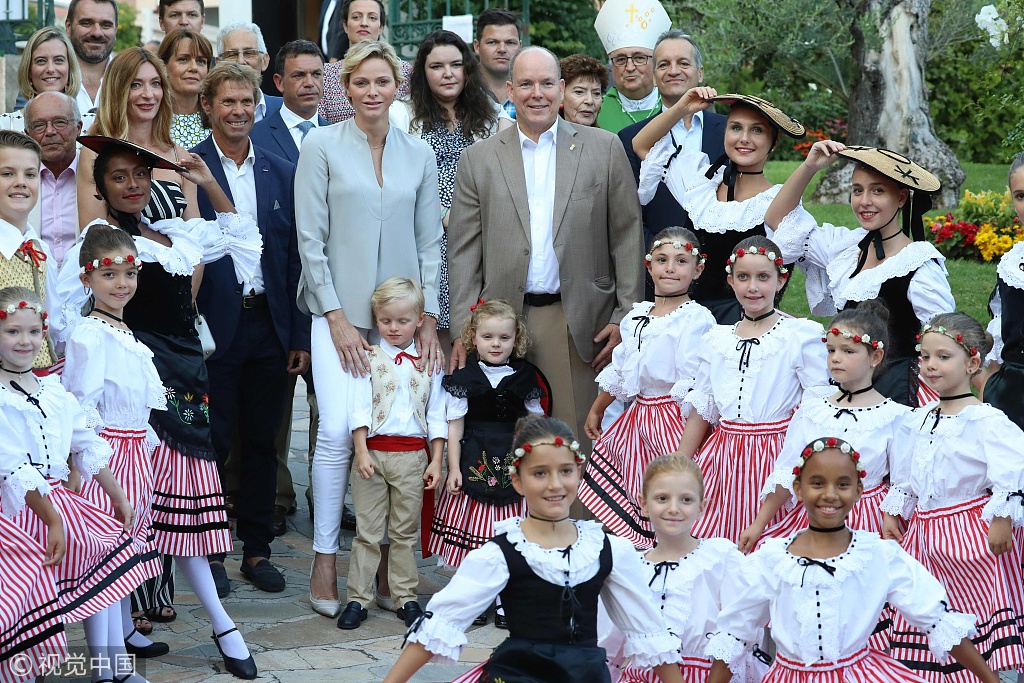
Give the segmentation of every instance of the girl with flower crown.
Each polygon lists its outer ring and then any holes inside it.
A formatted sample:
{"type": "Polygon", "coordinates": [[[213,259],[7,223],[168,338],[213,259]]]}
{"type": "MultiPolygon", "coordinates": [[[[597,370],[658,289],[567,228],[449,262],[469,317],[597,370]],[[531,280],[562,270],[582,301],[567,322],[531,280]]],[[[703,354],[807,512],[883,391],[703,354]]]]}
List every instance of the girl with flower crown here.
{"type": "Polygon", "coordinates": [[[633,547],[623,539],[606,534],[598,522],[573,520],[568,517],[578,488],[583,457],[574,436],[564,422],[531,415],[517,422],[511,471],[513,486],[526,499],[528,517],[508,519],[496,524],[494,538],[468,554],[449,584],[432,597],[422,618],[410,628],[404,650],[383,683],[404,683],[430,660],[455,661],[467,641],[463,631],[500,594],[506,607],[510,637],[496,649],[489,660],[457,679],[456,683],[500,680],[509,683],[610,683],[605,650],[597,646],[598,601],[599,597],[613,622],[625,635],[624,653],[639,667],[653,668],[665,683],[680,683],[678,640],[669,632],[648,588],[643,567],[633,547]]]}
{"type": "Polygon", "coordinates": [[[694,351],[703,335],[716,323],[711,312],[688,297],[692,285],[705,269],[705,258],[693,232],[679,227],[669,227],[658,233],[646,258],[647,269],[654,283],[655,302],[638,302],[619,324],[623,342],[616,347],[610,364],[596,377],[601,390],[590,411],[586,423],[587,436],[595,441],[593,455],[586,466],[579,493],[580,500],[611,532],[630,541],[635,547],[650,548],[655,534],[639,503],[644,472],[650,461],[675,449],[683,433],[685,418],[679,402],[693,386],[700,359],[694,351]],[[630,405],[602,434],[601,425],[605,410],[617,398],[630,405]]]}
{"type": "MultiPolygon", "coordinates": [[[[639,196],[642,204],[648,205],[663,182],[684,211],[680,224],[693,229],[711,266],[693,286],[692,298],[709,309],[719,324],[731,324],[740,320],[742,311],[718,265],[725,262],[737,242],[754,235],[767,236],[778,245],[777,253],[784,263],[792,263],[802,255],[805,235],[792,230],[776,231],[765,226],[765,212],[782,186],[769,184],[764,175],[764,166],[782,134],[801,139],[806,133],[804,126],[768,101],[752,96],[733,94],[719,95],[714,88],[700,86],[689,89],[676,104],[653,119],[638,132],[633,140],[633,148],[642,161],[639,182],[639,196]],[[731,105],[725,129],[724,153],[718,160],[711,160],[700,150],[687,150],[677,144],[672,128],[697,112],[711,107],[716,101],[731,105]]],[[[811,220],[796,226],[805,230],[814,226],[811,220]]]]}
{"type": "Polygon", "coordinates": [[[763,683],[829,683],[846,682],[924,683],[919,674],[877,649],[867,647],[879,613],[887,602],[900,609],[909,623],[921,628],[921,647],[943,662],[951,657],[984,683],[1000,681],[972,644],[975,616],[949,609],[955,598],[918,562],[895,543],[881,539],[874,532],[848,529],[846,521],[862,492],[866,471],[861,457],[851,443],[836,437],[820,437],[804,446],[791,475],[794,492],[807,513],[808,527],[789,537],[769,539],[758,551],[747,557],[742,570],[728,574],[722,592],[724,604],[704,653],[713,660],[708,683],[728,683],[745,658],[748,648],[759,641],[769,620],[777,655],[763,683]]]}
{"type": "Polygon", "coordinates": [[[778,246],[766,238],[757,236],[740,241],[727,262],[728,280],[743,311],[741,321],[733,325],[716,325],[701,338],[698,353],[700,361],[693,387],[682,399],[683,411],[690,411],[679,449],[683,455],[694,457],[701,467],[707,491],[707,509],[692,532],[698,538],[726,537],[735,543],[754,520],[759,504],[759,493],[772,474],[790,420],[805,391],[816,387],[818,394],[826,391],[827,381],[823,326],[816,322],[784,316],[774,309],[775,298],[788,277],[778,246]]]}
{"type": "MultiPolygon", "coordinates": [[[[1024,666],[1021,625],[1024,621],[1024,580],[1021,569],[1021,551],[1024,539],[1024,466],[1020,458],[1020,444],[1024,442],[1024,432],[997,409],[976,399],[971,390],[971,377],[977,373],[989,343],[980,324],[963,312],[938,315],[921,329],[919,344],[922,375],[939,394],[939,401],[910,411],[899,428],[891,471],[892,486],[882,506],[885,537],[896,539],[942,583],[948,593],[950,608],[975,615],[979,636],[975,637],[991,667],[996,670],[1021,670],[1024,666]],[[896,517],[910,521],[905,535],[900,533],[896,517]]],[[[938,661],[922,648],[923,636],[906,614],[897,613],[891,637],[891,654],[932,681],[969,681],[970,676],[961,666],[938,661]]]]}

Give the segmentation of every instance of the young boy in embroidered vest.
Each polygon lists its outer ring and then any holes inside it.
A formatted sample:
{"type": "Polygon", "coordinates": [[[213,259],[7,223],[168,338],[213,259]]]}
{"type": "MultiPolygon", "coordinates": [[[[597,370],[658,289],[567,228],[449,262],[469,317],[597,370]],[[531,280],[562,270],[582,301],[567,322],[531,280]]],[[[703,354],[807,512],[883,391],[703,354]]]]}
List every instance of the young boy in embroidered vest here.
{"type": "MultiPolygon", "coordinates": [[[[59,305],[51,294],[57,279],[56,262],[47,246],[33,227],[28,225],[28,217],[38,198],[41,151],[39,145],[26,134],[3,129],[0,133],[0,288],[18,286],[33,290],[45,306],[56,315],[59,305]]],[[[51,330],[33,363],[33,369],[48,368],[56,363],[57,355],[52,339],[54,332],[53,321],[49,321],[51,330]]]]}
{"type": "Polygon", "coordinates": [[[414,555],[424,489],[435,489],[441,480],[441,461],[447,429],[444,392],[439,374],[431,374],[419,357],[414,338],[424,319],[424,297],[418,285],[407,278],[393,277],[380,284],[371,296],[371,308],[382,341],[367,352],[371,372],[367,378],[350,378],[348,395],[353,431],[353,469],[360,476],[350,479],[358,529],[353,542],[347,586],[347,604],[339,618],[338,628],[355,630],[367,616],[366,606],[374,600],[373,582],[380,558],[380,545],[386,530],[390,540],[389,583],[399,617],[409,626],[422,614],[416,595],[418,577],[414,555]]]}

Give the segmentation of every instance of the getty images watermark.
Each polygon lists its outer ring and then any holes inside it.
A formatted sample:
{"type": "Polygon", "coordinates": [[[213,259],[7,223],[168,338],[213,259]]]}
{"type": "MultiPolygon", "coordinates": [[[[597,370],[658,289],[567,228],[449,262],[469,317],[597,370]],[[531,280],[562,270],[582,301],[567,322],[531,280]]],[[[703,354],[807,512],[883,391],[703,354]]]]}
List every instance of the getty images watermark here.
{"type": "Polygon", "coordinates": [[[136,673],[136,656],[122,652],[111,656],[103,655],[93,656],[77,653],[71,653],[66,656],[52,653],[41,656],[25,653],[14,654],[8,661],[12,673],[25,679],[36,676],[87,677],[95,670],[112,672],[115,679],[126,677],[136,673]]]}

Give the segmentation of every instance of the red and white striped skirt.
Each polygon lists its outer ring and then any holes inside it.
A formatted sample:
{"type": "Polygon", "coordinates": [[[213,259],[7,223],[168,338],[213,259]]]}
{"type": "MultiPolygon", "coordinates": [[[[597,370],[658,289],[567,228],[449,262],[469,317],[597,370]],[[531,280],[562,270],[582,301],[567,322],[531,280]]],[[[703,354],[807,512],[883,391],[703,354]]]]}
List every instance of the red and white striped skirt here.
{"type": "Polygon", "coordinates": [[[919,375],[919,385],[917,395],[920,407],[939,400],[939,394],[927,385],[923,377],[919,375]]]}
{"type": "Polygon", "coordinates": [[[630,541],[634,546],[645,549],[653,546],[654,534],[650,522],[642,513],[639,501],[645,469],[653,459],[677,449],[684,430],[685,420],[676,401],[669,396],[649,397],[640,396],[626,410],[601,436],[594,446],[593,454],[586,464],[578,494],[579,500],[603,524],[613,533],[630,541]]]}
{"type": "Polygon", "coordinates": [[[152,521],[156,545],[161,553],[178,556],[193,557],[228,552],[233,549],[221,485],[215,462],[196,458],[188,458],[161,442],[153,452],[152,463],[154,478],[152,521]]]}
{"type": "Polygon", "coordinates": [[[442,484],[430,528],[430,534],[427,542],[429,552],[437,555],[449,566],[458,567],[470,550],[480,547],[494,536],[494,523],[515,516],[526,517],[526,499],[502,506],[497,506],[475,500],[462,493],[452,494],[442,484]]]}
{"type": "Polygon", "coordinates": [[[923,679],[891,657],[877,650],[865,648],[854,654],[837,661],[807,664],[788,659],[781,654],[777,654],[774,662],[762,682],[765,683],[925,683],[923,679]]]}
{"type": "Polygon", "coordinates": [[[481,678],[484,675],[483,668],[486,661],[475,666],[464,674],[453,680],[452,683],[479,683],[481,678]]]}
{"type": "MultiPolygon", "coordinates": [[[[741,533],[754,521],[760,505],[759,497],[764,484],[772,474],[791,418],[763,423],[744,423],[722,420],[696,458],[704,479],[706,507],[702,517],[696,521],[692,530],[693,536],[700,538],[724,537],[736,543],[741,533]]],[[[778,513],[768,525],[776,523],[782,516],[778,513]]]]}
{"type": "MultiPolygon", "coordinates": [[[[993,670],[1018,670],[1024,668],[1024,590],[1022,586],[1021,553],[1024,536],[1021,529],[1014,529],[1014,549],[996,557],[988,547],[989,524],[981,518],[981,512],[990,496],[983,496],[955,505],[928,511],[917,510],[911,520],[903,542],[904,549],[923,564],[945,587],[951,608],[977,616],[978,635],[972,640],[993,670]]],[[[913,628],[897,610],[891,637],[891,654],[923,677],[933,681],[975,681],[975,676],[954,661],[942,666],[928,651],[926,635],[913,628]]]]}
{"type": "MultiPolygon", "coordinates": [[[[146,430],[118,429],[107,427],[99,433],[111,446],[114,452],[107,466],[124,491],[136,514],[132,534],[135,540],[135,550],[140,559],[140,568],[146,580],[162,574],[162,562],[156,546],[152,523],[153,478],[152,463],[146,441],[146,430]]],[[[81,493],[87,500],[113,516],[113,508],[108,497],[94,479],[83,484],[81,493]]]]}
{"type": "MultiPolygon", "coordinates": [[[[144,576],[134,549],[133,537],[124,531],[122,524],[78,494],[64,487],[59,481],[49,480],[52,489],[47,498],[63,519],[66,553],[62,561],[53,568],[63,622],[68,623],[79,622],[122,599],[143,582],[144,576]]],[[[27,506],[11,520],[45,548],[47,541],[47,525],[27,506]]]]}
{"type": "Polygon", "coordinates": [[[4,517],[0,516],[0,632],[0,683],[20,683],[33,678],[63,661],[67,655],[67,644],[58,601],[54,574],[52,568],[43,566],[45,551],[39,542],[4,517]]]}
{"type": "MultiPolygon", "coordinates": [[[[679,666],[683,678],[686,683],[706,683],[711,667],[711,661],[702,658],[683,656],[679,666]]],[[[662,683],[662,679],[651,669],[643,669],[627,666],[623,670],[618,683],[662,683]]]]}
{"type": "MultiPolygon", "coordinates": [[[[850,529],[871,531],[877,533],[881,538],[882,530],[882,513],[880,507],[889,489],[888,483],[882,482],[877,485],[865,490],[858,501],[851,510],[846,520],[846,524],[850,529]]],[[[798,502],[794,507],[784,514],[780,521],[766,529],[758,542],[757,548],[768,538],[786,538],[795,533],[807,528],[809,523],[805,508],[798,502]]]]}

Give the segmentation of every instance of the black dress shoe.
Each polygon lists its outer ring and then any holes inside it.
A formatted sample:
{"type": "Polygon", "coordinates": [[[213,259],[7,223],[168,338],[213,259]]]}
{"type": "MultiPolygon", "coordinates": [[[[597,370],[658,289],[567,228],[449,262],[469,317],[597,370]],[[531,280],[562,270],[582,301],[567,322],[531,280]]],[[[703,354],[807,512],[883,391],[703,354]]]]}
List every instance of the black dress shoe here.
{"type": "Polygon", "coordinates": [[[236,627],[222,633],[211,635],[223,659],[226,670],[233,675],[241,679],[250,680],[257,678],[258,672],[254,659],[251,655],[245,659],[241,659],[230,657],[224,653],[220,645],[219,639],[233,632],[238,631],[236,627]]]}
{"type": "Polygon", "coordinates": [[[472,621],[472,625],[477,626],[487,625],[488,616],[486,611],[480,615],[472,621]]]}
{"type": "Polygon", "coordinates": [[[494,623],[495,627],[504,630],[508,630],[508,623],[507,618],[504,613],[500,612],[495,612],[495,618],[494,623]]]}
{"type": "Polygon", "coordinates": [[[125,648],[127,653],[138,658],[152,658],[162,656],[169,652],[169,644],[162,642],[152,642],[148,645],[144,646],[138,646],[129,642],[130,638],[138,631],[134,629],[129,633],[125,639],[125,648]]]}
{"type": "Polygon", "coordinates": [[[287,517],[288,513],[286,508],[282,506],[276,505],[272,517],[272,529],[275,536],[283,536],[287,531],[287,517]]]}
{"type": "Polygon", "coordinates": [[[248,560],[244,558],[241,567],[241,573],[260,590],[267,592],[279,592],[283,591],[286,585],[285,579],[278,570],[266,559],[260,559],[254,566],[249,564],[248,560]]]}
{"type": "Polygon", "coordinates": [[[398,618],[402,619],[407,627],[411,627],[419,617],[421,617],[424,613],[417,601],[408,601],[401,607],[397,611],[398,618]]]}
{"type": "Polygon", "coordinates": [[[361,622],[366,620],[368,615],[367,609],[363,608],[358,601],[351,601],[346,606],[340,615],[337,624],[338,629],[350,630],[357,629],[361,624],[361,622]]]}
{"type": "Polygon", "coordinates": [[[352,510],[345,504],[343,507],[340,527],[343,529],[354,531],[356,530],[356,517],[352,510]]]}
{"type": "Polygon", "coordinates": [[[219,598],[225,598],[231,593],[231,583],[227,575],[226,570],[222,562],[210,562],[210,568],[211,574],[215,584],[219,598]]]}

